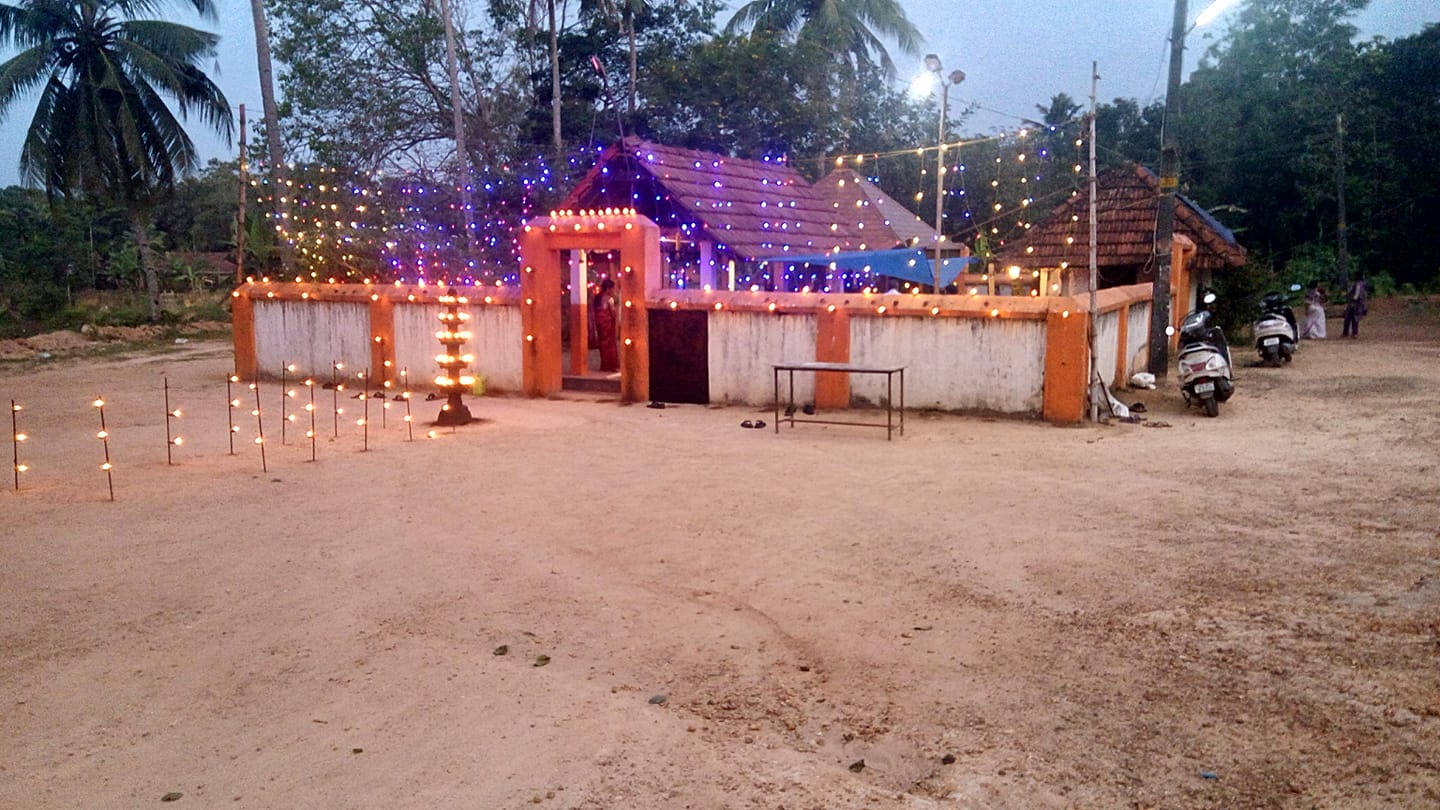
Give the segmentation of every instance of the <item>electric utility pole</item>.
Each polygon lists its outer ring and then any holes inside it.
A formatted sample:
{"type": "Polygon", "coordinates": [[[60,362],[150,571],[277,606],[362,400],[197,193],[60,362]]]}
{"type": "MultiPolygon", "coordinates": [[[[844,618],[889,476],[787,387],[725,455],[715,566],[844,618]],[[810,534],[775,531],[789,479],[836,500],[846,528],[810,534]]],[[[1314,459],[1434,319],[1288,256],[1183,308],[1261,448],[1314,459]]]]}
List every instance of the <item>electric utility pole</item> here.
{"type": "Polygon", "coordinates": [[[1336,114],[1336,166],[1335,173],[1337,208],[1337,270],[1341,281],[1347,288],[1350,282],[1346,203],[1344,195],[1346,176],[1343,114],[1336,114]]]}
{"type": "Polygon", "coordinates": [[[1160,194],[1157,206],[1151,319],[1149,341],[1148,370],[1159,379],[1166,378],[1168,370],[1169,327],[1171,322],[1171,294],[1172,248],[1176,195],[1178,188],[1178,157],[1179,93],[1182,75],[1184,43],[1188,13],[1187,0],[1175,0],[1161,158],[1160,194]]]}

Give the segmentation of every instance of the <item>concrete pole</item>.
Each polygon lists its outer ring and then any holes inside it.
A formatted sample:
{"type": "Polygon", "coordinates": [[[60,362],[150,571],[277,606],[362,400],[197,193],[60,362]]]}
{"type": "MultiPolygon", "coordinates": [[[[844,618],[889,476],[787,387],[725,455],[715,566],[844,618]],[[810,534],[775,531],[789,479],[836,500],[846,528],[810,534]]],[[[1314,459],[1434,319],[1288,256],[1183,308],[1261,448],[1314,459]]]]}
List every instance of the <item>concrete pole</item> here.
{"type": "Polygon", "coordinates": [[[1149,371],[1159,379],[1167,378],[1169,336],[1167,332],[1171,319],[1171,261],[1176,195],[1178,188],[1178,160],[1179,96],[1183,65],[1184,42],[1188,12],[1186,0],[1175,0],[1161,161],[1160,192],[1157,206],[1154,263],[1155,268],[1153,288],[1148,361],[1149,371]]]}

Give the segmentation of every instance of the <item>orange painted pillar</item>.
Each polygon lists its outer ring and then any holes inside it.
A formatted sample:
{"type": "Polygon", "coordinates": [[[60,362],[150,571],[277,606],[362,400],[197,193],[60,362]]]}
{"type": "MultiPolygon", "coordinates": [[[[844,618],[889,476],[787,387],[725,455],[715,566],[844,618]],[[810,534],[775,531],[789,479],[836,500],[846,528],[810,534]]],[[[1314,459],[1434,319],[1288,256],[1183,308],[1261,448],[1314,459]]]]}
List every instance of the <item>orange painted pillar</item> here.
{"type": "Polygon", "coordinates": [[[563,354],[561,324],[561,308],[559,300],[562,279],[559,252],[549,248],[546,228],[538,224],[526,229],[521,238],[521,267],[520,303],[522,326],[522,389],[528,397],[546,397],[561,391],[563,354]]]}
{"type": "MultiPolygon", "coordinates": [[[[850,339],[849,314],[847,310],[838,307],[819,311],[817,319],[816,361],[821,362],[849,363],[850,358],[850,339]]],[[[836,409],[849,407],[851,395],[849,374],[841,372],[817,372],[815,383],[815,403],[818,408],[836,409]]]]}
{"type": "Polygon", "coordinates": [[[378,297],[372,297],[369,304],[371,343],[370,367],[368,373],[368,379],[378,381],[380,385],[393,378],[394,354],[394,304],[392,300],[381,293],[378,297]]]}
{"type": "Polygon", "coordinates": [[[648,311],[646,303],[647,277],[661,272],[658,226],[646,218],[638,217],[621,233],[620,250],[621,270],[619,284],[620,301],[619,312],[621,399],[626,402],[640,402],[649,400],[649,362],[648,311]]]}
{"type": "Polygon", "coordinates": [[[1195,251],[1195,244],[1184,236],[1178,235],[1172,240],[1171,309],[1173,332],[1170,338],[1170,348],[1172,352],[1178,349],[1180,325],[1190,309],[1191,277],[1188,261],[1195,251]]]}
{"type": "Polygon", "coordinates": [[[232,293],[232,336],[234,348],[234,373],[243,380],[252,380],[256,377],[258,366],[253,302],[249,296],[247,287],[240,287],[232,293]]]}
{"type": "Polygon", "coordinates": [[[1046,320],[1046,349],[1042,403],[1042,416],[1046,421],[1067,424],[1079,423],[1084,417],[1089,372],[1088,313],[1081,311],[1050,311],[1046,320]]]}
{"type": "Polygon", "coordinates": [[[1130,359],[1128,351],[1128,338],[1129,302],[1121,306],[1117,312],[1118,320],[1116,355],[1117,359],[1114,378],[1111,382],[1112,387],[1119,387],[1127,383],[1130,376],[1129,365],[1130,359]]]}

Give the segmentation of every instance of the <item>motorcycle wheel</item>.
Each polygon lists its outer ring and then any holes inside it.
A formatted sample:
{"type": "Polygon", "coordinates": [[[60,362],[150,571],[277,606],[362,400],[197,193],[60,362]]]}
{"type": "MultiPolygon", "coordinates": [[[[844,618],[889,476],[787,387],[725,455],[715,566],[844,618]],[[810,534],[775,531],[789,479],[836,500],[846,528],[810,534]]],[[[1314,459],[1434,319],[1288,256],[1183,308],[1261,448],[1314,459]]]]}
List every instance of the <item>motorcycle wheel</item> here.
{"type": "Polygon", "coordinates": [[[1217,417],[1219,410],[1219,403],[1214,397],[1206,397],[1201,400],[1204,412],[1207,417],[1217,417]]]}
{"type": "Polygon", "coordinates": [[[1280,359],[1278,349],[1268,347],[1263,349],[1261,353],[1262,361],[1268,366],[1276,367],[1280,365],[1280,359]]]}

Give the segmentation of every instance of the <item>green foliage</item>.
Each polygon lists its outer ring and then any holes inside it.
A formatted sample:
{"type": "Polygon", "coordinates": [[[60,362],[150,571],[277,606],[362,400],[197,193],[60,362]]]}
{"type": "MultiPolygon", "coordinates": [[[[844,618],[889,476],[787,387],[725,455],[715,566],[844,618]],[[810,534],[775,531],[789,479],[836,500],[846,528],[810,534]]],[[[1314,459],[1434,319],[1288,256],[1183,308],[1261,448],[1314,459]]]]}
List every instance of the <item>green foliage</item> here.
{"type": "Polygon", "coordinates": [[[17,330],[66,304],[73,289],[91,287],[104,268],[104,256],[95,250],[95,237],[98,230],[102,250],[113,234],[106,231],[107,216],[87,205],[77,204],[51,207],[41,192],[11,187],[0,191],[0,316],[17,330]]]}
{"type": "MultiPolygon", "coordinates": [[[[73,0],[66,2],[31,2],[0,8],[0,44],[16,46],[20,52],[0,66],[0,117],[5,117],[16,100],[38,90],[36,109],[19,156],[22,176],[54,197],[105,201],[125,208],[139,241],[139,258],[152,314],[158,314],[159,283],[154,268],[146,264],[148,248],[143,239],[150,210],[197,161],[195,146],[165,99],[170,98],[183,116],[194,115],[228,139],[232,127],[229,103],[199,66],[215,56],[216,35],[168,21],[139,18],[164,4],[157,2],[104,2],[73,0]]],[[[213,19],[216,9],[209,0],[186,0],[192,10],[213,19]]]]}
{"type": "Polygon", "coordinates": [[[752,0],[738,9],[726,29],[728,34],[750,31],[762,37],[792,41],[798,46],[818,48],[829,64],[837,64],[856,75],[877,74],[887,76],[895,76],[896,68],[884,42],[895,42],[903,53],[917,55],[923,37],[896,0],[833,0],[822,4],[807,0],[752,0]]]}
{"type": "MultiPolygon", "coordinates": [[[[937,97],[918,104],[893,89],[883,73],[889,56],[873,37],[905,47],[909,24],[897,3],[759,1],[742,6],[725,34],[715,33],[726,6],[714,0],[591,0],[556,4],[562,141],[589,150],[551,151],[551,35],[544,3],[492,0],[462,10],[459,73],[476,206],[486,211],[481,251],[487,274],[514,262],[508,226],[558,200],[588,166],[586,155],[623,133],[745,157],[783,155],[813,179],[834,168],[837,156],[884,155],[884,161],[846,161],[928,220],[933,215],[937,97]],[[607,87],[591,58],[606,70],[607,87]]],[[[1339,287],[1336,230],[1342,148],[1350,269],[1367,271],[1374,290],[1440,287],[1440,241],[1426,238],[1440,209],[1440,25],[1402,39],[1355,43],[1351,17],[1367,0],[1247,0],[1181,91],[1181,190],[1232,228],[1253,257],[1248,268],[1219,274],[1228,327],[1248,325],[1259,293],[1313,280],[1339,287]]],[[[360,178],[373,190],[397,191],[399,171],[435,190],[455,188],[456,164],[441,22],[430,0],[268,0],[275,52],[282,64],[283,125],[294,158],[360,178]]],[[[196,177],[182,179],[186,140],[165,143],[175,162],[135,172],[138,183],[101,198],[91,180],[114,175],[109,154],[87,165],[75,157],[100,146],[98,121],[58,113],[39,131],[76,136],[35,179],[58,192],[52,207],[36,192],[0,190],[0,322],[28,325],[90,288],[132,291],[142,286],[144,252],[131,233],[153,204],[155,233],[160,285],[180,291],[204,285],[204,273],[181,253],[236,250],[237,166],[214,162],[196,177]],[[105,200],[143,202],[138,208],[106,207],[105,200]]],[[[999,246],[1083,187],[1083,105],[1062,92],[1035,98],[1040,126],[1025,140],[985,137],[947,150],[946,230],[974,240],[977,255],[999,246]]],[[[342,217],[296,210],[292,223],[308,240],[295,255],[301,272],[369,274],[380,270],[379,232],[403,241],[410,221],[385,222],[350,205],[342,217]]],[[[1097,110],[1098,152],[1103,169],[1128,161],[1157,166],[1165,105],[1117,98],[1097,110]]],[[[265,185],[249,189],[244,262],[250,274],[275,273],[280,258],[265,185]]],[[[208,40],[185,29],[157,39],[172,55],[204,52],[208,40]]],[[[203,119],[214,126],[201,79],[193,70],[182,76],[203,119]]],[[[311,202],[345,203],[315,191],[319,175],[303,167],[297,174],[311,202]]],[[[966,111],[951,108],[947,137],[960,141],[966,111]]],[[[142,34],[119,24],[109,45],[142,34]]],[[[164,4],[126,3],[107,10],[152,9],[164,4]]],[[[214,0],[186,0],[189,7],[210,8],[214,0]]],[[[77,3],[12,5],[60,9],[77,3]]],[[[433,223],[453,234],[456,221],[433,223]]]]}
{"type": "Polygon", "coordinates": [[[1279,278],[1287,284],[1298,284],[1307,289],[1311,283],[1318,281],[1327,292],[1334,292],[1343,288],[1345,280],[1338,276],[1335,250],[1331,246],[1312,244],[1300,245],[1293,250],[1280,271],[1279,278]]]}
{"type": "Polygon", "coordinates": [[[43,321],[45,330],[58,330],[63,329],[80,330],[84,325],[103,326],[139,326],[152,321],[146,299],[141,295],[132,292],[124,295],[113,295],[75,303],[49,314],[43,321]]]}
{"type": "Polygon", "coordinates": [[[1158,165],[1163,127],[1164,101],[1157,101],[1143,108],[1133,99],[1116,98],[1111,104],[1100,104],[1096,112],[1097,162],[1102,170],[1132,162],[1153,167],[1158,165]]]}
{"type": "MultiPolygon", "coordinates": [[[[171,187],[179,173],[195,164],[195,146],[162,98],[172,97],[184,111],[198,115],[208,124],[229,135],[231,116],[225,97],[197,66],[215,55],[216,36],[179,24],[134,18],[159,3],[97,3],[80,1],[28,3],[6,8],[0,38],[23,49],[0,67],[6,90],[0,97],[0,116],[25,90],[40,89],[38,107],[20,154],[24,177],[58,195],[85,195],[138,204],[171,187]]],[[[195,11],[213,16],[214,8],[208,0],[188,0],[195,11]]]]}
{"type": "Polygon", "coordinates": [[[155,225],[175,249],[190,252],[216,252],[233,247],[236,211],[238,203],[238,167],[236,161],[222,162],[212,159],[202,174],[183,179],[167,199],[155,209],[155,225]]]}
{"type": "Polygon", "coordinates": [[[1224,331],[1231,343],[1243,345],[1251,327],[1259,312],[1259,303],[1262,296],[1271,291],[1287,291],[1291,282],[1283,280],[1275,271],[1269,257],[1252,255],[1246,265],[1219,274],[1214,285],[1218,300],[1211,306],[1217,322],[1224,331]]]}
{"type": "Polygon", "coordinates": [[[1400,292],[1400,287],[1395,278],[1388,272],[1382,271],[1371,274],[1367,274],[1365,278],[1370,294],[1374,296],[1385,297],[1394,296],[1400,292]]]}

